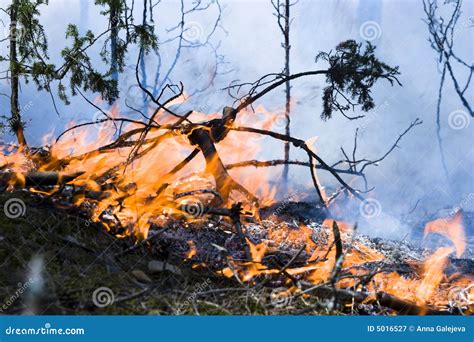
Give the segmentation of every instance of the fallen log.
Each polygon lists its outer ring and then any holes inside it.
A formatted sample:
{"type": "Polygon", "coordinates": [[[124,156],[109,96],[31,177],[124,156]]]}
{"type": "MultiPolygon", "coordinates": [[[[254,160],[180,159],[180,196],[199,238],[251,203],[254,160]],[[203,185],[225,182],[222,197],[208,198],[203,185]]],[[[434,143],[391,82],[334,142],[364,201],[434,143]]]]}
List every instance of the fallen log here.
{"type": "MultiPolygon", "coordinates": [[[[436,310],[426,306],[421,306],[401,299],[393,296],[385,292],[377,292],[376,294],[360,291],[353,291],[345,289],[340,289],[325,285],[318,285],[316,286],[311,286],[298,295],[306,293],[311,293],[315,296],[323,299],[327,298],[331,298],[336,294],[339,303],[344,304],[350,304],[354,303],[361,304],[377,304],[395,311],[400,314],[409,315],[449,315],[451,312],[436,310]]],[[[308,307],[298,311],[294,314],[304,314],[320,307],[320,302],[317,305],[308,307]]]]}
{"type": "Polygon", "coordinates": [[[69,174],[65,173],[47,171],[45,172],[29,172],[25,173],[17,172],[7,172],[0,174],[0,185],[5,186],[23,187],[34,186],[46,186],[63,185],[73,180],[83,174],[84,172],[81,171],[69,174]]]}

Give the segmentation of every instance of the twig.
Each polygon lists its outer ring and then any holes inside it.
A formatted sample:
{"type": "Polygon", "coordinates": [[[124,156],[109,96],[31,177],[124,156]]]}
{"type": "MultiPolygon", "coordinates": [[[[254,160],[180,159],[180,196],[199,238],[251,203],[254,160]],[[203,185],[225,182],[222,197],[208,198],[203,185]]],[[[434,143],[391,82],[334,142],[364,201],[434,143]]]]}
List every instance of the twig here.
{"type": "Polygon", "coordinates": [[[287,141],[291,142],[295,146],[300,148],[304,150],[321,164],[321,168],[326,170],[330,172],[338,181],[342,185],[357,198],[362,201],[365,199],[354,189],[345,182],[334,169],[330,166],[309,148],[303,140],[298,139],[274,132],[255,128],[247,127],[229,127],[230,130],[238,131],[243,132],[249,132],[261,134],[270,136],[279,140],[287,141]]]}
{"type": "Polygon", "coordinates": [[[314,186],[319,198],[322,208],[327,209],[327,205],[326,200],[320,188],[320,186],[316,175],[314,166],[313,157],[309,154],[308,153],[310,168],[310,172],[313,183],[313,187],[314,186]]]}
{"type": "MultiPolygon", "coordinates": [[[[287,275],[289,275],[286,271],[301,254],[305,249],[306,248],[306,244],[304,244],[292,258],[282,267],[276,275],[276,277],[284,273],[287,275]]],[[[266,278],[260,283],[256,286],[255,285],[255,289],[258,289],[266,285],[270,280],[270,278],[266,278]]]]}
{"type": "MultiPolygon", "coordinates": [[[[270,167],[288,164],[291,165],[297,165],[302,166],[311,167],[311,162],[306,162],[295,160],[290,160],[288,161],[280,159],[275,160],[262,161],[256,160],[251,160],[227,164],[225,166],[228,170],[233,168],[250,167],[270,167]]],[[[333,168],[335,172],[342,174],[349,174],[358,176],[362,176],[362,174],[358,172],[350,171],[352,170],[339,169],[333,168]]],[[[325,168],[320,165],[314,165],[314,168],[319,169],[325,170],[325,168]]]]}
{"type": "Polygon", "coordinates": [[[387,157],[398,145],[399,141],[414,127],[423,123],[423,121],[418,118],[416,118],[409,126],[405,131],[401,133],[395,142],[383,156],[375,160],[371,161],[369,161],[362,166],[359,172],[363,172],[367,166],[375,164],[381,161],[387,157]]]}
{"type": "Polygon", "coordinates": [[[167,228],[164,228],[158,231],[150,231],[146,239],[114,255],[116,256],[113,257],[118,258],[123,257],[123,256],[128,254],[144,246],[155,239],[163,233],[167,228]]]}
{"type": "Polygon", "coordinates": [[[243,245],[246,257],[248,260],[252,260],[252,258],[245,234],[243,232],[240,220],[240,215],[242,211],[242,207],[240,201],[239,203],[233,204],[230,210],[230,217],[239,236],[243,245]]]}

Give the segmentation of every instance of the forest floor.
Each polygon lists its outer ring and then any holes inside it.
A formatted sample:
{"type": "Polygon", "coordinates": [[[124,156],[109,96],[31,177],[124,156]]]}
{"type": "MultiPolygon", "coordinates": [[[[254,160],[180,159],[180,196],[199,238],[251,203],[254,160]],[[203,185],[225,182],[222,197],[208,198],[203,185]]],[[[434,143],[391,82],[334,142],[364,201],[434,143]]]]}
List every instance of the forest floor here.
{"type": "MultiPolygon", "coordinates": [[[[193,268],[190,262],[169,254],[164,256],[152,248],[144,246],[124,254],[133,244],[128,238],[120,239],[110,234],[102,227],[48,204],[36,203],[28,193],[16,191],[12,194],[3,193],[0,198],[2,208],[9,198],[21,199],[25,204],[24,214],[17,218],[8,218],[2,212],[0,216],[0,298],[0,312],[8,314],[53,314],[160,315],[254,315],[291,314],[314,305],[317,299],[300,298],[289,301],[274,301],[271,289],[263,287],[258,290],[250,288],[234,279],[226,278],[205,267],[193,268]],[[148,263],[153,260],[162,265],[163,271],[149,272],[148,263]]],[[[325,309],[312,309],[305,314],[329,314],[325,309]]]]}
{"type": "MultiPolygon", "coordinates": [[[[262,274],[245,283],[237,277],[226,278],[220,271],[230,264],[227,257],[232,256],[233,260],[242,260],[243,249],[241,240],[218,222],[205,220],[195,224],[180,220],[173,220],[168,224],[152,228],[146,241],[137,244],[131,237],[118,237],[110,233],[100,224],[89,221],[83,213],[50,201],[47,196],[39,196],[29,192],[17,190],[11,193],[2,192],[0,198],[0,314],[75,315],[284,315],[302,314],[315,315],[340,314],[393,314],[393,311],[376,304],[357,304],[352,300],[334,310],[331,294],[321,292],[323,299],[313,295],[292,295],[280,280],[274,279],[270,282],[262,274]],[[6,205],[13,200],[18,206],[6,205]],[[17,209],[6,212],[7,207],[17,209]]],[[[404,274],[412,274],[417,271],[408,260],[423,260],[434,251],[418,247],[407,242],[356,235],[353,241],[387,256],[382,262],[366,262],[367,267],[381,267],[404,274]]],[[[290,240],[294,245],[288,244],[276,254],[268,253],[258,264],[281,269],[288,261],[296,267],[304,265],[308,257],[300,247],[305,244],[299,231],[294,231],[295,235],[290,240]]],[[[472,274],[474,269],[474,244],[468,243],[463,259],[451,258],[451,265],[446,271],[450,274],[472,274]]],[[[286,204],[281,216],[290,213],[293,221],[308,221],[306,215],[319,218],[320,212],[307,203],[286,204]]],[[[258,224],[247,224],[249,239],[261,239],[267,228],[258,224]]],[[[312,239],[325,248],[328,237],[324,230],[315,226],[312,239]]],[[[469,214],[465,220],[472,229],[474,216],[469,214]]],[[[287,216],[284,222],[292,222],[287,216]]]]}

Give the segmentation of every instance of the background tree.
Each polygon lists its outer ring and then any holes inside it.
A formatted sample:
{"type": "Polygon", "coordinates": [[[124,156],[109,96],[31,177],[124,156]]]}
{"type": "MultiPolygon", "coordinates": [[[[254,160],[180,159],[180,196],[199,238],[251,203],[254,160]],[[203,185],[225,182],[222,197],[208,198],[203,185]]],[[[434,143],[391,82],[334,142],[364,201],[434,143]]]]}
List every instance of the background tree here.
{"type": "MultiPolygon", "coordinates": [[[[21,109],[19,102],[20,79],[23,78],[26,84],[32,80],[39,90],[44,90],[49,93],[56,109],[52,85],[56,84],[58,97],[69,105],[69,95],[75,96],[83,91],[88,91],[99,93],[103,99],[111,103],[119,96],[117,73],[122,72],[125,61],[125,55],[130,44],[138,45],[145,53],[158,48],[156,37],[150,25],[133,25],[133,11],[129,11],[124,1],[109,1],[109,14],[113,12],[109,26],[105,31],[95,34],[90,30],[81,36],[76,25],[69,24],[66,30],[66,37],[71,41],[70,46],[66,46],[61,52],[62,63],[58,65],[52,63],[48,51],[48,43],[43,27],[39,21],[40,7],[49,3],[44,0],[13,0],[7,8],[2,8],[3,12],[7,14],[9,19],[9,34],[2,42],[6,41],[9,45],[9,54],[5,56],[0,56],[0,61],[7,62],[8,66],[5,77],[10,83],[10,113],[9,126],[16,136],[19,144],[25,148],[27,144],[24,134],[24,123],[21,117],[21,109]],[[109,55],[106,40],[100,54],[102,62],[110,67],[104,72],[99,71],[100,63],[92,62],[90,52],[100,39],[109,34],[113,47],[109,55]],[[122,30],[126,32],[123,38],[119,38],[119,34],[122,30]]],[[[144,6],[148,6],[148,1],[144,0],[144,6]]]]}
{"type": "MultiPolygon", "coordinates": [[[[437,2],[432,0],[423,0],[424,11],[426,16],[425,21],[428,27],[429,35],[428,40],[432,49],[436,52],[438,65],[441,72],[436,111],[437,138],[440,151],[443,168],[446,176],[448,175],[448,171],[445,159],[442,139],[441,134],[441,108],[446,80],[450,79],[457,95],[464,108],[471,117],[474,117],[472,105],[468,100],[468,95],[474,69],[474,65],[471,65],[461,58],[455,50],[455,36],[458,29],[463,28],[458,26],[458,22],[462,12],[462,0],[445,1],[445,7],[451,7],[450,14],[445,17],[439,15],[439,8],[437,2]],[[460,81],[460,77],[454,72],[458,68],[465,72],[467,76],[464,84],[460,81]]],[[[474,21],[469,23],[462,23],[462,26],[466,27],[474,25],[474,21]]],[[[467,120],[470,118],[466,117],[461,120],[467,120]]]]}
{"type": "MultiPolygon", "coordinates": [[[[283,36],[283,40],[282,47],[285,52],[283,75],[288,78],[290,75],[290,52],[291,48],[290,41],[290,27],[291,21],[290,12],[290,8],[293,4],[288,0],[272,0],[272,4],[276,12],[274,15],[276,16],[278,25],[283,36]]],[[[290,136],[290,122],[291,100],[291,89],[290,80],[288,79],[285,84],[285,132],[286,136],[290,136]]],[[[285,142],[284,147],[284,159],[287,163],[290,158],[290,142],[285,142]]],[[[286,184],[288,180],[289,164],[285,164],[282,175],[283,180],[286,184]]]]}
{"type": "MultiPolygon", "coordinates": [[[[101,51],[105,59],[109,53],[110,74],[113,80],[118,81],[118,73],[123,71],[123,63],[124,59],[123,56],[126,50],[127,40],[121,39],[119,35],[121,28],[127,28],[128,16],[129,12],[133,11],[133,8],[129,9],[125,0],[96,0],[94,4],[104,6],[107,8],[100,13],[108,17],[108,28],[110,31],[109,39],[106,40],[105,47],[110,40],[110,51],[108,54],[106,47],[101,51]]],[[[144,7],[146,12],[147,2],[148,1],[144,0],[144,7]]],[[[146,24],[145,20],[143,24],[144,26],[146,24]]]]}
{"type": "MultiPolygon", "coordinates": [[[[24,123],[21,116],[21,111],[19,101],[20,77],[24,76],[27,82],[30,76],[39,84],[39,75],[34,65],[37,61],[47,58],[47,42],[45,37],[44,30],[38,19],[39,14],[38,7],[44,4],[47,5],[47,1],[38,0],[36,1],[13,0],[10,6],[6,9],[2,9],[8,16],[10,21],[8,35],[1,41],[7,41],[9,45],[9,56],[0,56],[0,61],[5,61],[9,63],[8,69],[6,77],[10,82],[10,111],[9,126],[16,136],[20,146],[26,146],[27,142],[24,133],[24,123]]],[[[48,68],[51,66],[44,64],[48,68]]]]}

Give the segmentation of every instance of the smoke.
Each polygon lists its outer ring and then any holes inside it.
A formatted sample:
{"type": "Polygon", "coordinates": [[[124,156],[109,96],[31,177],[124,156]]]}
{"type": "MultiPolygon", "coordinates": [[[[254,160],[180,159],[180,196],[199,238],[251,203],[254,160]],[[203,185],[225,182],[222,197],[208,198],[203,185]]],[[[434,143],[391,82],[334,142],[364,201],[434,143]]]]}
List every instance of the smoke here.
{"type": "MultiPolygon", "coordinates": [[[[351,209],[351,219],[368,221],[366,228],[374,235],[395,236],[404,235],[410,228],[407,223],[425,217],[442,208],[456,207],[468,193],[473,191],[472,173],[474,166],[474,155],[470,146],[474,135],[474,125],[470,116],[463,115],[462,105],[451,86],[447,86],[442,107],[441,132],[446,150],[449,178],[445,178],[436,144],[435,109],[440,75],[434,54],[427,41],[428,34],[421,0],[417,1],[350,1],[302,0],[292,7],[291,46],[291,70],[296,72],[324,67],[313,62],[318,51],[329,51],[342,41],[349,39],[361,41],[368,40],[377,46],[377,56],[387,64],[400,66],[402,87],[393,87],[382,81],[377,84],[372,94],[378,106],[363,119],[351,121],[339,116],[327,121],[321,121],[321,91],[324,86],[324,78],[303,79],[293,82],[292,135],[305,140],[315,136],[319,137],[316,147],[321,156],[330,163],[342,158],[340,147],[352,150],[355,129],[360,127],[357,154],[360,158],[375,159],[384,154],[410,122],[418,117],[424,121],[402,139],[393,153],[378,165],[367,169],[367,176],[370,186],[376,188],[369,196],[380,203],[381,213],[369,220],[361,215],[358,207],[351,209]]],[[[204,112],[217,112],[234,101],[221,89],[234,80],[252,81],[267,73],[280,72],[284,64],[284,52],[280,45],[282,41],[270,1],[226,1],[222,7],[222,24],[225,30],[219,31],[211,42],[225,58],[224,68],[209,88],[190,100],[186,105],[204,112]]],[[[96,111],[79,98],[74,98],[71,106],[58,105],[61,115],[57,116],[46,94],[38,91],[32,86],[25,85],[20,96],[22,104],[32,103],[24,114],[28,124],[27,139],[40,144],[43,134],[53,131],[57,134],[71,120],[78,122],[89,120],[96,111]]],[[[69,21],[78,24],[82,33],[88,29],[99,30],[104,27],[105,21],[93,3],[88,1],[53,0],[43,11],[41,19],[46,28],[51,46],[50,56],[56,56],[64,43],[64,29],[69,21]]],[[[210,49],[183,50],[169,79],[174,82],[182,81],[188,94],[200,88],[216,61],[216,56],[210,49]]],[[[161,41],[166,41],[167,30],[179,21],[179,2],[167,2],[157,7],[155,24],[161,41]]],[[[123,81],[121,107],[126,112],[123,99],[140,103],[142,99],[134,86],[133,68],[136,52],[132,50],[128,70],[119,78],[123,81]]],[[[210,18],[217,13],[202,11],[190,18],[189,40],[197,40],[209,30],[210,18]]],[[[472,60],[472,27],[464,25],[456,32],[458,52],[465,60],[472,60]]],[[[311,181],[308,169],[293,165],[290,169],[290,179],[296,188],[308,188],[311,192],[311,181]]],[[[262,159],[282,158],[284,146],[279,142],[271,142],[266,139],[261,155],[262,159]]],[[[270,94],[260,101],[270,110],[278,110],[284,107],[284,96],[282,88],[270,94]]],[[[174,61],[176,54],[176,45],[168,44],[160,47],[161,65],[168,65],[174,61]]],[[[147,82],[152,82],[158,63],[154,56],[148,56],[146,62],[147,82]]],[[[319,174],[322,183],[330,190],[337,185],[330,176],[322,170],[319,174]]],[[[473,16],[472,6],[466,5],[460,19],[461,24],[473,16]]],[[[291,159],[306,160],[306,155],[292,146],[291,159]]],[[[0,106],[7,109],[7,99],[0,97],[0,106]]],[[[2,81],[0,91],[8,92],[8,84],[2,81]]],[[[474,204],[472,200],[463,210],[473,210],[474,204]]],[[[13,138],[6,133],[2,139],[9,142],[13,138]]],[[[361,180],[353,180],[358,187],[363,187],[361,180]]],[[[472,91],[468,99],[473,100],[472,91]]]]}
{"type": "Polygon", "coordinates": [[[23,312],[24,315],[32,315],[41,314],[40,308],[42,298],[44,298],[45,293],[44,264],[44,260],[42,256],[37,255],[32,257],[32,258],[28,264],[28,270],[25,284],[29,284],[27,285],[25,294],[24,303],[25,308],[23,312]]]}

